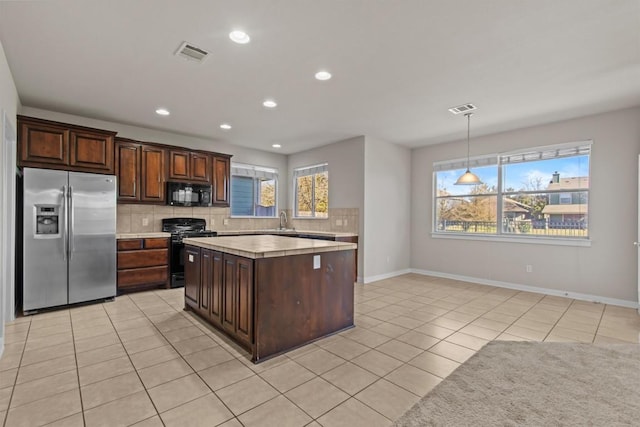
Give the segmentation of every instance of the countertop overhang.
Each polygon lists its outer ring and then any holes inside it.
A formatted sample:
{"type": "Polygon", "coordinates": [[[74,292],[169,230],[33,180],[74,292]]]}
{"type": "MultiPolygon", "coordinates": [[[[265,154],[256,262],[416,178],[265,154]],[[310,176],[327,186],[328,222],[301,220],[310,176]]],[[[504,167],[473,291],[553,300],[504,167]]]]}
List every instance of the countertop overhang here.
{"type": "Polygon", "coordinates": [[[196,238],[186,238],[182,241],[187,245],[191,245],[253,259],[316,253],[340,251],[357,249],[357,244],[353,243],[320,240],[272,235],[247,235],[245,236],[210,237],[196,238]]]}

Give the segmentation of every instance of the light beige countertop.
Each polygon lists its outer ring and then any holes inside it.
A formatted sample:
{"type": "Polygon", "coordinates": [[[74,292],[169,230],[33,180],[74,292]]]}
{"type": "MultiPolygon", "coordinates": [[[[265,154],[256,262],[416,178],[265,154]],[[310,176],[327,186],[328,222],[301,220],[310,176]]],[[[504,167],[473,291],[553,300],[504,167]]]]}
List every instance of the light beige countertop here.
{"type": "Polygon", "coordinates": [[[344,232],[333,232],[315,231],[292,229],[260,229],[258,230],[216,230],[219,236],[234,236],[251,234],[260,235],[266,234],[271,235],[310,235],[317,236],[340,237],[357,237],[359,234],[344,232]]]}
{"type": "Polygon", "coordinates": [[[120,233],[116,234],[116,239],[126,239],[147,238],[170,238],[172,233],[160,232],[145,232],[143,233],[120,233]]]}
{"type": "Polygon", "coordinates": [[[357,244],[351,243],[309,239],[269,235],[255,235],[239,236],[195,238],[186,238],[183,240],[185,244],[218,251],[253,259],[314,253],[329,252],[347,250],[353,250],[357,248],[357,244]]]}

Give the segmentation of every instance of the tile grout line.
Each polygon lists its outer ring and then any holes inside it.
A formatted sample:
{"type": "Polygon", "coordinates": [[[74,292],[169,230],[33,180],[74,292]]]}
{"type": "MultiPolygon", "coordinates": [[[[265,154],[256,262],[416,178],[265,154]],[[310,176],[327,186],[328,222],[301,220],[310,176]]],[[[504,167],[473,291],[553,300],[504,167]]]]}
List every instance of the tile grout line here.
{"type": "Polygon", "coordinates": [[[3,427],[6,427],[6,424],[9,418],[10,408],[11,410],[11,404],[17,383],[17,380],[20,373],[20,369],[22,364],[22,360],[24,356],[24,353],[26,349],[27,342],[31,329],[32,317],[29,322],[29,326],[27,330],[27,334],[25,338],[23,347],[20,356],[16,372],[16,376],[14,379],[10,397],[4,417],[3,422],[3,427]]]}

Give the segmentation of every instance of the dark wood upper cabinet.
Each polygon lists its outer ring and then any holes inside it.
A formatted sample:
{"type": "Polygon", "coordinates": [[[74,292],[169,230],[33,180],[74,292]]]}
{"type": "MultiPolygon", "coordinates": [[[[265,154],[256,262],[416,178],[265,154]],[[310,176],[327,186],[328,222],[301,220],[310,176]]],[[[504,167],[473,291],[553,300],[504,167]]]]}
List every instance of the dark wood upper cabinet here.
{"type": "Polygon", "coordinates": [[[185,150],[170,150],[169,179],[176,180],[194,182],[211,182],[210,165],[210,156],[204,153],[192,152],[185,150]]]}
{"type": "Polygon", "coordinates": [[[23,166],[84,172],[90,172],[110,174],[114,173],[114,142],[115,132],[111,132],[18,115],[19,141],[20,146],[19,151],[20,155],[19,166],[23,166]]]}
{"type": "Polygon", "coordinates": [[[117,196],[119,201],[138,201],[140,198],[140,185],[139,181],[140,173],[140,144],[117,140],[116,143],[116,174],[118,178],[118,194],[117,196]]]}
{"type": "Polygon", "coordinates": [[[166,150],[153,146],[143,144],[141,147],[141,167],[142,189],[140,195],[140,201],[161,203],[165,203],[165,154],[166,150]]]}
{"type": "Polygon", "coordinates": [[[88,169],[98,171],[104,171],[104,173],[113,173],[114,169],[114,135],[71,130],[70,135],[70,167],[82,170],[88,169]]]}
{"type": "Polygon", "coordinates": [[[213,189],[212,202],[213,206],[224,207],[228,207],[230,204],[230,157],[225,156],[225,157],[214,155],[213,158],[213,189]]]}
{"type": "Polygon", "coordinates": [[[116,139],[116,174],[118,178],[118,202],[134,202],[165,203],[165,191],[164,187],[165,179],[165,149],[126,139],[116,139]]]}
{"type": "Polygon", "coordinates": [[[167,180],[186,182],[208,183],[212,185],[212,205],[218,207],[228,207],[230,200],[230,155],[204,151],[193,151],[179,147],[116,137],[114,132],[18,115],[18,166],[116,175],[118,179],[118,202],[166,204],[166,184],[167,180]]]}

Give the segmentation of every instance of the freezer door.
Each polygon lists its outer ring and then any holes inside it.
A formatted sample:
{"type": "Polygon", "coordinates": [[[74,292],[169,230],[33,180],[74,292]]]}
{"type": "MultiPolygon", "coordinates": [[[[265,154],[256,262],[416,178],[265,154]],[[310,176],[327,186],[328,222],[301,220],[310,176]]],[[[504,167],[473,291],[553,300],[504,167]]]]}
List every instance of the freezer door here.
{"type": "Polygon", "coordinates": [[[68,304],[66,245],[66,199],[65,195],[68,173],[63,171],[24,168],[23,217],[23,310],[28,311],[68,304]]]}
{"type": "Polygon", "coordinates": [[[112,175],[104,175],[69,172],[69,304],[116,296],[116,177],[112,175]]]}

